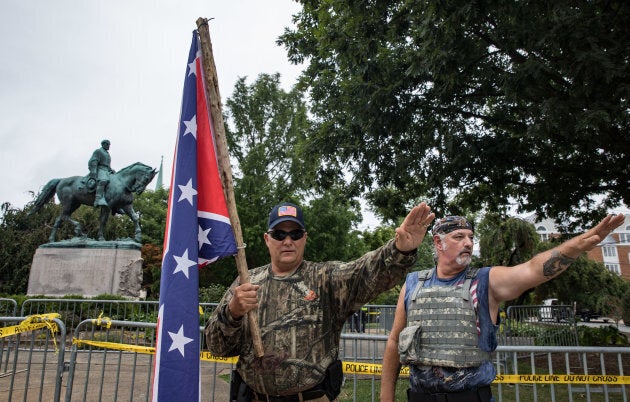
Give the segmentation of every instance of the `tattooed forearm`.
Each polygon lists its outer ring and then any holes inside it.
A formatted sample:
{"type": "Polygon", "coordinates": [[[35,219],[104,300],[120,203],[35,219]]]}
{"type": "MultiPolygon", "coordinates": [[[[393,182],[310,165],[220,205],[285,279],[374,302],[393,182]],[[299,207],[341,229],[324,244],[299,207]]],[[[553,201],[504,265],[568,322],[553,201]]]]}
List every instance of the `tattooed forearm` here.
{"type": "Polygon", "coordinates": [[[566,256],[557,251],[553,251],[551,256],[543,265],[543,272],[544,276],[550,278],[565,270],[575,259],[566,256]]]}

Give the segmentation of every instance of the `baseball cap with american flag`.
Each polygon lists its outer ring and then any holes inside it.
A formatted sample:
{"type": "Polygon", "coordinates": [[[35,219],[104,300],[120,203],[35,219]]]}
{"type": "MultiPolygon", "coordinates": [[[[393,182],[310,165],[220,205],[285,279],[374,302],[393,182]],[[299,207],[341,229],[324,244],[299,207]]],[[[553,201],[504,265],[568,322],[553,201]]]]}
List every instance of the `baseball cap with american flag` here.
{"type": "Polygon", "coordinates": [[[305,230],[305,226],[301,208],[293,203],[283,202],[273,207],[269,215],[268,224],[268,230],[273,228],[280,223],[286,221],[292,221],[300,225],[305,230]]]}

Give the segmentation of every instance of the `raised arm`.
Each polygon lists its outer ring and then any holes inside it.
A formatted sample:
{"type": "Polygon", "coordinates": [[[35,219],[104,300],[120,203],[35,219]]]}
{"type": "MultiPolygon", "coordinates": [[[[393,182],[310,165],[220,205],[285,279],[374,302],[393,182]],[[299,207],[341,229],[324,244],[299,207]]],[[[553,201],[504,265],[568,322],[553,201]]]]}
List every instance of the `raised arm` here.
{"type": "Polygon", "coordinates": [[[554,278],[566,270],[573,261],[582,253],[592,249],[624,222],[624,214],[608,215],[594,227],[582,234],[574,237],[554,248],[538,254],[525,263],[510,267],[497,266],[490,269],[490,290],[489,294],[491,311],[501,302],[515,299],[527,290],[554,278]]]}
{"type": "Polygon", "coordinates": [[[398,350],[399,336],[400,332],[406,327],[406,312],[404,303],[405,285],[403,285],[398,300],[392,328],[387,341],[384,353],[382,367],[380,402],[395,402],[395,396],[396,384],[401,366],[398,350]]]}
{"type": "Polygon", "coordinates": [[[435,214],[431,212],[431,209],[424,201],[413,208],[408,214],[401,225],[395,229],[396,235],[396,248],[402,252],[411,252],[418,248],[422,242],[424,238],[428,228],[435,217],[435,214]]]}

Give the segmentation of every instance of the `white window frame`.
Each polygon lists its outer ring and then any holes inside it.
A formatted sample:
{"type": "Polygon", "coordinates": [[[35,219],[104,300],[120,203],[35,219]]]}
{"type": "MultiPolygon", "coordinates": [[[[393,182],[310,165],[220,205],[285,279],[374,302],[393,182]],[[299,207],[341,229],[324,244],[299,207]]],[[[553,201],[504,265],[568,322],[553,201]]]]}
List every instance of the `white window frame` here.
{"type": "Polygon", "coordinates": [[[617,274],[617,275],[621,275],[620,266],[619,264],[615,263],[605,263],[606,268],[610,271],[617,274]]]}
{"type": "Polygon", "coordinates": [[[602,246],[602,253],[604,257],[616,257],[617,255],[617,250],[615,246],[605,245],[606,246],[602,246]]]}

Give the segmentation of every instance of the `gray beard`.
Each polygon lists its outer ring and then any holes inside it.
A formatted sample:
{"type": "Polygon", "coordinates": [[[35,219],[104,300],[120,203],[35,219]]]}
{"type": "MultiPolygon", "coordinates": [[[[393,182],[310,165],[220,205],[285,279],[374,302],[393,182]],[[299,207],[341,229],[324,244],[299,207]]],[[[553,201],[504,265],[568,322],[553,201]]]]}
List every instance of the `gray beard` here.
{"type": "Polygon", "coordinates": [[[471,257],[470,255],[466,256],[459,255],[456,259],[455,261],[459,264],[461,265],[468,266],[471,262],[471,257]]]}

